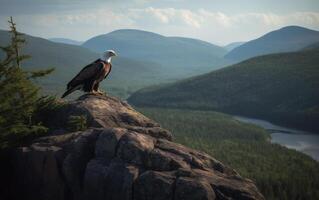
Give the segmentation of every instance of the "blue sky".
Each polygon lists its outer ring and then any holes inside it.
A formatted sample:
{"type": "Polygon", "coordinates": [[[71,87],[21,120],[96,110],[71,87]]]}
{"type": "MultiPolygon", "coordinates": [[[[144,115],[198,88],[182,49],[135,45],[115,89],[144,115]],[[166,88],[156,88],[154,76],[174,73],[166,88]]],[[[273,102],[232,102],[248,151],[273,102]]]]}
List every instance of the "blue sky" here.
{"type": "Polygon", "coordinates": [[[298,25],[317,30],[319,30],[319,0],[217,0],[124,0],[92,0],[88,1],[82,0],[0,0],[0,29],[7,29],[7,18],[12,15],[17,23],[20,31],[33,35],[46,38],[55,37],[63,37],[83,41],[97,35],[106,33],[117,29],[128,28],[140,29],[159,33],[168,36],[180,36],[197,38],[221,45],[237,41],[247,41],[258,37],[269,31],[290,25],[298,25]]]}

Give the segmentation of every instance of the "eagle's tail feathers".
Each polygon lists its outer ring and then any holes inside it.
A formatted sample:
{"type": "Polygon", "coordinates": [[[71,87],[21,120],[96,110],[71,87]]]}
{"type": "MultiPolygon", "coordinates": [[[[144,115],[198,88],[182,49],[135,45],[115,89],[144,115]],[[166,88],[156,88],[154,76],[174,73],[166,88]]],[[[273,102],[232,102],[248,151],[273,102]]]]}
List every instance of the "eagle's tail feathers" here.
{"type": "Polygon", "coordinates": [[[65,97],[76,90],[80,89],[81,87],[81,85],[78,85],[78,86],[71,88],[67,89],[67,91],[63,94],[61,98],[64,98],[65,97]]]}

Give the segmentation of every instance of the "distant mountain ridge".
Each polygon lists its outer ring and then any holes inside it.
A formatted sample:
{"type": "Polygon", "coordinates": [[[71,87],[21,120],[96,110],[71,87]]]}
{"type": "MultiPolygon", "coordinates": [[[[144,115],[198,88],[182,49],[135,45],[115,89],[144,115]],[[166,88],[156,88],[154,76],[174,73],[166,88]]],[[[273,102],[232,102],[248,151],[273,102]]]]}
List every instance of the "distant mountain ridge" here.
{"type": "MultiPolygon", "coordinates": [[[[22,53],[31,55],[31,59],[27,60],[21,64],[23,67],[31,69],[43,69],[51,67],[55,67],[55,71],[47,77],[41,80],[41,84],[45,90],[52,94],[61,94],[65,89],[67,83],[85,66],[100,57],[101,55],[86,48],[79,46],[53,42],[43,38],[35,37],[26,34],[22,37],[26,38],[27,44],[22,48],[22,53]]],[[[167,81],[166,75],[161,74],[165,71],[158,64],[148,61],[141,61],[123,57],[117,57],[113,59],[113,67],[112,72],[106,80],[102,82],[102,88],[113,93],[124,98],[128,93],[149,85],[167,81]]],[[[9,32],[0,30],[0,46],[6,45],[10,40],[9,32]]],[[[0,59],[4,52],[0,50],[0,59]]]]}
{"type": "Polygon", "coordinates": [[[231,43],[230,43],[224,46],[225,49],[229,51],[230,51],[239,46],[245,43],[246,42],[233,42],[231,43]]]}
{"type": "MultiPolygon", "coordinates": [[[[50,93],[61,93],[65,88],[66,83],[81,70],[84,66],[100,57],[100,53],[95,52],[83,46],[73,45],[57,42],[53,42],[42,38],[30,36],[26,34],[24,36],[27,41],[27,43],[22,52],[33,57],[22,64],[24,67],[29,68],[41,69],[50,67],[54,67],[55,71],[48,77],[42,80],[41,85],[50,93]]],[[[154,84],[171,82],[183,78],[188,77],[192,74],[200,74],[211,70],[211,65],[207,65],[206,69],[202,71],[196,67],[192,70],[188,70],[188,62],[182,61],[186,65],[177,70],[171,65],[164,66],[157,62],[152,61],[152,59],[147,59],[147,56],[142,56],[140,58],[126,57],[123,53],[116,51],[120,55],[113,59],[113,65],[112,72],[108,78],[102,82],[102,88],[105,88],[113,94],[125,98],[129,94],[143,87],[149,86],[154,84]]],[[[179,44],[185,44],[195,51],[196,44],[200,44],[201,48],[208,52],[212,45],[203,41],[186,38],[175,37],[172,40],[179,44]]],[[[10,39],[9,32],[0,30],[0,45],[6,45],[10,39]]],[[[154,38],[165,37],[155,34],[150,34],[146,32],[145,35],[137,34],[144,38],[156,36],[154,38]]],[[[196,55],[188,55],[194,62],[197,60],[196,55]]],[[[131,51],[138,54],[139,47],[131,51]]],[[[175,56],[173,55],[167,55],[167,58],[161,58],[164,60],[175,56]]],[[[183,52],[184,48],[179,48],[179,51],[183,52]]],[[[111,47],[105,47],[102,49],[111,49],[111,47]]],[[[184,60],[184,56],[178,59],[184,60]]],[[[4,54],[0,52],[0,57],[4,54]]],[[[114,34],[119,37],[118,33],[114,34]]],[[[125,41],[124,45],[128,44],[125,41]]],[[[149,53],[152,50],[148,49],[149,53]]]]}
{"type": "MultiPolygon", "coordinates": [[[[83,67],[87,64],[100,57],[100,53],[90,50],[84,46],[94,45],[102,51],[106,49],[115,49],[119,55],[113,61],[114,67],[110,76],[107,80],[103,81],[102,87],[110,88],[114,95],[125,97],[138,89],[152,85],[171,82],[192,76],[207,73],[227,65],[228,61],[222,58],[227,51],[223,48],[204,41],[190,38],[176,37],[166,37],[155,33],[144,31],[128,29],[114,31],[104,35],[97,36],[87,41],[81,46],[72,45],[54,42],[42,38],[25,35],[28,44],[23,48],[23,52],[32,56],[32,59],[23,63],[24,67],[40,68],[55,67],[55,71],[50,77],[43,80],[44,87],[50,91],[61,92],[65,89],[65,84],[83,67]]],[[[10,39],[8,32],[0,30],[0,45],[6,45],[10,39]]],[[[291,29],[299,32],[305,28],[287,27],[282,29],[291,33],[291,29]]],[[[308,43],[316,39],[316,31],[308,30],[314,37],[308,37],[308,43]]],[[[303,48],[315,48],[316,44],[312,43],[303,48]]],[[[241,48],[247,44],[245,43],[235,49],[241,48]]],[[[302,44],[306,44],[302,39],[302,44]]]]}
{"type": "Polygon", "coordinates": [[[80,45],[84,42],[83,41],[79,41],[65,38],[50,38],[47,40],[53,41],[51,42],[56,42],[61,43],[75,45],[80,45]]]}
{"type": "MultiPolygon", "coordinates": [[[[73,45],[52,42],[46,39],[38,37],[35,37],[25,34],[23,36],[26,40],[27,43],[22,47],[22,53],[26,54],[31,55],[31,59],[29,59],[22,63],[24,67],[41,68],[54,67],[56,68],[55,75],[59,76],[62,81],[65,78],[70,78],[70,73],[80,69],[88,63],[93,61],[101,55],[96,53],[85,48],[73,45]]],[[[0,30],[0,45],[5,45],[9,43],[11,37],[8,31],[0,30]]],[[[0,57],[2,53],[4,52],[0,52],[0,57]]]]}
{"type": "Polygon", "coordinates": [[[83,46],[97,52],[102,52],[108,49],[114,49],[120,56],[124,56],[130,58],[142,60],[147,60],[158,63],[168,70],[169,70],[172,77],[180,77],[186,75],[195,75],[214,70],[223,66],[228,63],[223,57],[227,51],[223,48],[204,41],[189,38],[175,37],[168,37],[155,33],[132,29],[122,29],[94,37],[83,43],[83,46]]]}
{"type": "Polygon", "coordinates": [[[233,49],[232,51],[225,55],[225,58],[230,60],[237,61],[242,61],[246,59],[261,55],[272,54],[272,53],[291,52],[301,50],[307,46],[319,41],[319,31],[317,31],[297,26],[288,26],[268,33],[254,40],[249,41],[242,45],[238,47],[233,49]]]}
{"type": "Polygon", "coordinates": [[[312,44],[308,46],[307,46],[301,50],[319,50],[319,42],[317,42],[312,44]]]}

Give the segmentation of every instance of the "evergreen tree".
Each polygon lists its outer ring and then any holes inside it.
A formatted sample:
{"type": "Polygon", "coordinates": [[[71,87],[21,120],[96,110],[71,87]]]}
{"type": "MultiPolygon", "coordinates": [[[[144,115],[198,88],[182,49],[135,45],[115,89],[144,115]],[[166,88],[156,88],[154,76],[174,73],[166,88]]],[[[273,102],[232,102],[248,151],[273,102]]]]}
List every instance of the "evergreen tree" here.
{"type": "Polygon", "coordinates": [[[35,136],[35,135],[45,133],[47,129],[38,122],[33,121],[32,118],[36,109],[39,98],[39,88],[32,81],[32,80],[46,75],[53,71],[53,69],[36,71],[30,71],[24,70],[21,64],[24,60],[30,58],[30,56],[21,54],[20,49],[26,42],[22,34],[17,31],[16,25],[10,16],[9,25],[10,23],[11,40],[8,45],[0,48],[6,55],[4,59],[0,61],[0,148],[4,148],[10,146],[18,144],[27,138],[35,136]]]}

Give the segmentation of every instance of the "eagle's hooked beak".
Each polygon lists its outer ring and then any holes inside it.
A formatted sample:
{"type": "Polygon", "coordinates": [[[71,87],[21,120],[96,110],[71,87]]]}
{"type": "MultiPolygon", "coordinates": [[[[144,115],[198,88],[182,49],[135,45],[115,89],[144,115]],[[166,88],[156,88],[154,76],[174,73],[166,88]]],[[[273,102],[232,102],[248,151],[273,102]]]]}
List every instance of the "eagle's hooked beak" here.
{"type": "Polygon", "coordinates": [[[116,56],[118,55],[114,52],[111,52],[111,56],[116,56]]]}

